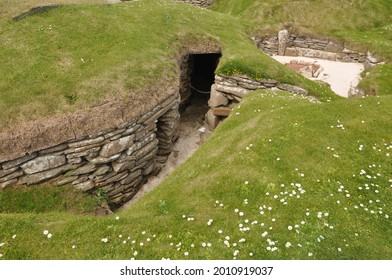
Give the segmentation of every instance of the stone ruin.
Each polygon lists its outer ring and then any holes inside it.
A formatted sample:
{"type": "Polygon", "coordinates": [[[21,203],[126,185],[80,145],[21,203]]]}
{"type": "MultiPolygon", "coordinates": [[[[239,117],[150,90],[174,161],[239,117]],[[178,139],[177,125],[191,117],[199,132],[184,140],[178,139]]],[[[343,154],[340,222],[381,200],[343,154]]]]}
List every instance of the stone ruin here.
{"type": "Polygon", "coordinates": [[[112,207],[116,208],[131,200],[150,176],[159,173],[172,151],[173,144],[179,136],[180,107],[187,103],[191,89],[191,74],[194,69],[193,63],[197,54],[212,54],[215,60],[221,54],[220,46],[210,42],[204,42],[199,46],[190,46],[183,50],[186,54],[179,59],[178,64],[181,73],[175,83],[166,88],[161,86],[164,82],[152,90],[159,92],[148,93],[150,101],[135,99],[130,103],[115,101],[74,114],[57,119],[29,124],[25,128],[17,127],[10,131],[0,132],[0,188],[27,186],[44,183],[49,183],[55,186],[69,184],[80,190],[91,193],[101,192],[106,194],[112,207]]]}
{"type": "Polygon", "coordinates": [[[350,50],[346,47],[345,43],[327,38],[318,38],[306,35],[301,35],[291,34],[286,30],[280,30],[277,35],[269,36],[265,36],[261,37],[257,36],[252,38],[258,48],[270,55],[295,56],[299,56],[322,59],[333,61],[363,63],[367,68],[376,66],[382,62],[369,52],[359,52],[350,50]]]}
{"type": "Polygon", "coordinates": [[[308,62],[295,60],[291,60],[290,62],[285,64],[287,67],[299,73],[305,77],[308,78],[317,78],[323,70],[323,68],[319,64],[308,62]]]}

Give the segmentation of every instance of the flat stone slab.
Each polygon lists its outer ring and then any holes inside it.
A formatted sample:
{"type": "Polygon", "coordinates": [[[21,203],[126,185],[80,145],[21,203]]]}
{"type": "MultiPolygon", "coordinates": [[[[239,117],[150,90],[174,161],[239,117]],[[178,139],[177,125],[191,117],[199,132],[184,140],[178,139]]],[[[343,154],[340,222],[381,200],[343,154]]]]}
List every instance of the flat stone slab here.
{"type": "Polygon", "coordinates": [[[130,135],[130,136],[123,137],[104,145],[100,153],[100,156],[107,158],[109,158],[115,155],[120,153],[133,145],[134,140],[135,136],[134,135],[130,135]]]}
{"type": "Polygon", "coordinates": [[[226,107],[216,107],[218,108],[213,108],[213,113],[215,116],[219,116],[226,117],[230,115],[231,109],[232,108],[226,107]]]}
{"type": "Polygon", "coordinates": [[[64,155],[54,156],[56,155],[46,155],[48,156],[44,156],[38,157],[21,165],[21,167],[26,174],[33,174],[52,169],[63,165],[66,163],[66,159],[64,155]]]}
{"type": "Polygon", "coordinates": [[[60,175],[76,167],[72,164],[68,164],[51,170],[33,174],[22,177],[19,181],[19,183],[28,185],[35,184],[42,182],[60,175]]]}

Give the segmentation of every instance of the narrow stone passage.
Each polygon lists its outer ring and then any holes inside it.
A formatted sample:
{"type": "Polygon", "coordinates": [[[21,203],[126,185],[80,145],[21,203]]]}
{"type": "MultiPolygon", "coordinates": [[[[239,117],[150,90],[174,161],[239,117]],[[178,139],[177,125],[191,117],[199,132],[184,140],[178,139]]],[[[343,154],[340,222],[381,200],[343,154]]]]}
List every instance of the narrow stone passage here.
{"type": "Polygon", "coordinates": [[[136,195],[127,203],[122,208],[124,209],[134,204],[143,196],[159,185],[162,181],[191,156],[208,137],[211,133],[204,124],[204,117],[209,108],[207,102],[210,95],[205,95],[193,93],[189,104],[181,114],[180,125],[179,127],[180,133],[178,140],[174,143],[173,150],[168,159],[165,165],[158,175],[150,177],[147,183],[143,185],[136,195]]]}

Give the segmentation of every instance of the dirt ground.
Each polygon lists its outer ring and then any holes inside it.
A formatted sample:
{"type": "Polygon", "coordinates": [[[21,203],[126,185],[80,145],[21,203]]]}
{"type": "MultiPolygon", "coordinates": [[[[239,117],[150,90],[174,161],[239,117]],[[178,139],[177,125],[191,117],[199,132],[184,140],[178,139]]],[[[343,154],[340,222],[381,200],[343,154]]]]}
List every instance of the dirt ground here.
{"type": "Polygon", "coordinates": [[[309,62],[321,65],[323,69],[321,73],[318,78],[314,78],[311,80],[320,80],[325,82],[329,84],[334,92],[339,95],[343,97],[348,97],[348,93],[351,86],[356,87],[360,80],[360,74],[364,69],[364,65],[359,63],[350,63],[331,61],[320,59],[302,57],[280,56],[276,56],[272,56],[274,59],[284,64],[288,63],[292,60],[302,61],[309,62]]]}

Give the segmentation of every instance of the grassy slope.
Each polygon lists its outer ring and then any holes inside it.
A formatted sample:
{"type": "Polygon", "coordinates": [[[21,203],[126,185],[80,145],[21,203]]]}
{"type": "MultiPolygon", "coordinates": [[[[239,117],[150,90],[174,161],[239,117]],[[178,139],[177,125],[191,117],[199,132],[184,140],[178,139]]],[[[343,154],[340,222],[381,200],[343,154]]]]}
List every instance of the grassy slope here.
{"type": "Polygon", "coordinates": [[[345,100],[316,104],[284,93],[278,94],[260,91],[250,94],[229,118],[197,152],[193,157],[177,170],[160,186],[131,208],[117,213],[119,220],[112,216],[105,218],[78,217],[64,214],[26,215],[0,215],[0,242],[6,243],[0,250],[4,258],[15,259],[45,258],[52,259],[128,259],[132,257],[139,259],[183,258],[200,259],[232,259],[235,250],[239,250],[237,259],[388,259],[392,258],[391,189],[392,171],[391,156],[392,139],[389,113],[392,109],[391,97],[345,100]],[[54,236],[49,240],[41,233],[48,229],[54,236]],[[230,237],[230,248],[223,244],[226,236],[230,237]],[[249,227],[249,231],[240,231],[239,224],[249,227]],[[268,248],[278,247],[278,251],[270,252],[268,248]],[[211,243],[211,247],[203,247],[203,243],[211,243]],[[100,240],[107,237],[109,241],[105,243],[100,240]],[[211,218],[212,225],[206,225],[211,218]],[[188,221],[189,216],[195,219],[188,221]]]}
{"type": "MultiPolygon", "coordinates": [[[[232,259],[235,250],[239,250],[238,259],[392,259],[391,191],[392,177],[391,152],[392,146],[390,118],[392,109],[391,96],[336,101],[317,104],[284,93],[280,94],[258,91],[247,96],[244,101],[191,159],[178,169],[159,187],[129,209],[118,213],[119,221],[113,216],[102,218],[79,216],[62,213],[30,214],[0,214],[0,253],[6,259],[126,259],[133,257],[140,259],[181,258],[204,259],[232,259]],[[47,229],[54,235],[50,240],[42,234],[47,229]],[[239,224],[249,227],[249,231],[239,231],[239,224]],[[225,236],[230,236],[230,247],[224,244],[225,236]],[[108,244],[100,241],[107,236],[108,244]],[[208,226],[209,219],[213,219],[212,225],[208,226]],[[210,248],[202,243],[212,243],[210,248]],[[195,217],[190,222],[187,217],[195,217]]],[[[228,60],[222,62],[221,67],[230,61],[237,61],[235,52],[229,52],[229,42],[224,49],[228,60]]],[[[383,87],[387,88],[389,84],[383,72],[379,72],[379,79],[373,82],[383,81],[383,87]]],[[[238,49],[249,47],[237,44],[238,49]]],[[[241,1],[250,4],[256,1],[241,1]]]]}
{"type": "Polygon", "coordinates": [[[109,99],[132,98],[141,98],[132,95],[132,91],[153,83],[163,75],[171,77],[178,75],[175,63],[177,54],[182,44],[195,43],[204,38],[220,42],[224,55],[219,66],[229,72],[236,69],[228,63],[240,61],[241,72],[247,72],[255,77],[274,78],[288,83],[301,85],[309,89],[312,94],[328,98],[333,95],[327,87],[322,88],[281,65],[256,49],[244,31],[246,24],[238,19],[173,1],[146,0],[144,1],[111,5],[77,5],[65,6],[16,22],[10,21],[0,22],[0,59],[2,63],[0,70],[0,127],[10,126],[16,122],[68,112],[99,104],[109,99]]]}
{"type": "MultiPolygon", "coordinates": [[[[346,41],[349,46],[360,51],[370,50],[385,61],[390,62],[392,58],[392,6],[389,0],[375,0],[371,1],[363,0],[329,0],[315,1],[309,0],[295,1],[285,0],[281,1],[265,0],[246,0],[242,1],[230,0],[217,0],[212,7],[213,10],[219,11],[243,18],[250,19],[253,23],[252,34],[264,34],[273,33],[282,28],[291,28],[300,33],[307,33],[326,36],[346,41]]],[[[385,95],[390,93],[389,81],[392,80],[392,66],[389,64],[385,66],[379,66],[368,76],[364,78],[359,87],[369,94],[385,95]]]]}
{"type": "Polygon", "coordinates": [[[49,185],[41,185],[32,187],[0,190],[0,213],[34,213],[57,212],[68,212],[81,214],[86,213],[93,213],[100,204],[98,197],[94,197],[80,191],[71,186],[54,187],[49,185]]]}
{"type": "Polygon", "coordinates": [[[48,1],[38,0],[17,0],[19,1],[11,0],[0,0],[0,20],[6,20],[14,17],[35,7],[50,4],[79,4],[83,3],[88,4],[107,4],[107,0],[52,0],[48,1]]]}

